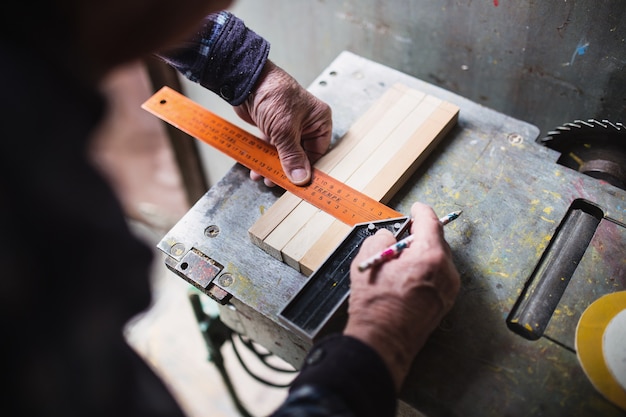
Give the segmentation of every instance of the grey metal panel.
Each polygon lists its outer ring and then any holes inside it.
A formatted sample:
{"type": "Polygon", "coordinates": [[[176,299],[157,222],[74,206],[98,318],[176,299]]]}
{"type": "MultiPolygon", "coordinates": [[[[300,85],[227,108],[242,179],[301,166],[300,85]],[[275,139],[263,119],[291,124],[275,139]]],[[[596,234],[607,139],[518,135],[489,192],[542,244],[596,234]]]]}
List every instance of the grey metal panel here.
{"type": "MultiPolygon", "coordinates": [[[[616,416],[624,414],[603,399],[587,380],[571,347],[577,318],[594,299],[604,293],[626,289],[624,246],[626,239],[626,194],[620,189],[556,164],[558,153],[533,142],[538,133],[537,127],[510,117],[455,94],[350,53],[342,53],[313,82],[309,90],[331,103],[335,113],[334,137],[340,138],[358,117],[393,83],[399,82],[460,106],[459,122],[389,205],[406,214],[414,201],[423,201],[442,214],[462,207],[464,216],[446,228],[446,236],[462,278],[462,289],[455,306],[419,354],[400,395],[405,404],[432,416],[518,416],[539,415],[616,416]],[[604,218],[546,332],[541,339],[532,342],[507,329],[506,319],[571,204],[580,198],[591,201],[603,210],[604,218]]],[[[247,179],[247,170],[237,164],[216,186],[212,187],[159,243],[159,248],[168,255],[169,266],[181,266],[184,256],[192,247],[224,266],[212,284],[231,296],[230,305],[222,306],[221,315],[227,325],[242,332],[297,367],[310,345],[280,323],[275,315],[306,281],[305,277],[251,244],[246,232],[262,212],[278,198],[279,190],[270,190],[247,179]],[[205,230],[217,225],[221,232],[214,236],[205,230]]]]}
{"type": "Polygon", "coordinates": [[[308,85],[341,50],[348,50],[457,93],[474,101],[535,125],[544,133],[558,125],[575,119],[604,118],[620,121],[626,120],[626,24],[626,2],[620,0],[542,1],[466,0],[403,0],[389,1],[375,0],[319,1],[301,0],[239,0],[232,10],[252,28],[272,42],[271,58],[291,73],[304,85],[308,85]]]}

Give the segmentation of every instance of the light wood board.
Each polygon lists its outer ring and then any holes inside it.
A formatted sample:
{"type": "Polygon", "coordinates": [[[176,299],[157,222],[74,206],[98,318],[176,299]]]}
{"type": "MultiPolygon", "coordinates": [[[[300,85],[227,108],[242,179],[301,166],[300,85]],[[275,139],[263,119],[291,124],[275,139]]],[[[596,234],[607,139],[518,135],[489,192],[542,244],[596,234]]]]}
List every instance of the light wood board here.
{"type": "MultiPolygon", "coordinates": [[[[344,183],[383,203],[387,203],[457,121],[459,107],[403,85],[398,84],[393,86],[361,117],[351,127],[337,145],[315,164],[317,168],[344,183]]],[[[273,256],[307,275],[311,274],[326,258],[349,231],[351,227],[336,220],[331,216],[289,193],[286,193],[269,208],[248,231],[252,242],[273,256]]]]}

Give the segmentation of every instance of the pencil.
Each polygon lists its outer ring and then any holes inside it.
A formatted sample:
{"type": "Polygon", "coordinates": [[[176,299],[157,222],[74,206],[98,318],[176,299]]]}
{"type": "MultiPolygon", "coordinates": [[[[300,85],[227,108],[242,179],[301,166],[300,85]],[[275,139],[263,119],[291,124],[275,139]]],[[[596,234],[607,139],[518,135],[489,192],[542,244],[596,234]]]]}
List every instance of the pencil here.
{"type": "Polygon", "coordinates": [[[460,211],[455,211],[448,214],[440,218],[439,221],[444,226],[451,222],[455,220],[462,214],[462,210],[458,210],[460,211]]]}
{"type": "MultiPolygon", "coordinates": [[[[414,239],[414,235],[410,235],[390,246],[381,252],[369,258],[358,266],[359,271],[362,272],[372,267],[385,262],[397,256],[400,252],[408,247],[414,239]]],[[[458,218],[461,214],[462,210],[458,211],[452,212],[440,218],[439,221],[444,226],[458,218]]]]}

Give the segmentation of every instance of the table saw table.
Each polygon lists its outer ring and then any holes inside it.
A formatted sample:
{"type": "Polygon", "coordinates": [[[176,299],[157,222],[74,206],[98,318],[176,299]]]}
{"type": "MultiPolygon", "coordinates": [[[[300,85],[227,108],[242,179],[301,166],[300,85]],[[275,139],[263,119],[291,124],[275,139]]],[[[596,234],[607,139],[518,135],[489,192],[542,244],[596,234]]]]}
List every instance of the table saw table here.
{"type": "MultiPolygon", "coordinates": [[[[373,104],[391,84],[400,83],[460,106],[459,122],[389,204],[404,214],[415,200],[427,203],[439,214],[462,209],[463,216],[444,230],[463,284],[457,302],[417,357],[400,397],[406,409],[415,409],[429,416],[523,416],[536,415],[617,416],[623,413],[595,391],[579,364],[574,347],[575,328],[584,309],[604,294],[626,289],[626,191],[557,164],[558,153],[535,142],[540,133],[535,126],[497,112],[435,86],[345,51],[336,58],[308,89],[332,106],[334,121],[333,140],[339,140],[355,120],[373,104]],[[563,293],[545,319],[543,328],[514,328],[530,308],[528,301],[546,267],[546,258],[560,258],[548,250],[568,232],[567,221],[579,212],[596,222],[569,279],[561,285],[563,293]]],[[[305,276],[256,247],[248,238],[248,229],[282,192],[249,180],[248,170],[237,164],[207,192],[159,243],[169,268],[220,303],[220,317],[226,325],[250,338],[298,368],[311,345],[279,322],[277,314],[307,281],[305,276]],[[213,261],[224,267],[216,271],[213,261]]]]}

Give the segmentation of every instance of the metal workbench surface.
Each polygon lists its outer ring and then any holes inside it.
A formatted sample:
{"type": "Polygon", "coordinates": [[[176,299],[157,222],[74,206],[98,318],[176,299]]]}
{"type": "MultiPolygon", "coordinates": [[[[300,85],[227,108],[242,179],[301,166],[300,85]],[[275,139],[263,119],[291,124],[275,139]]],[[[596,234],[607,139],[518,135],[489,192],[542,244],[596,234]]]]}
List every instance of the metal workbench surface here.
{"type": "MultiPolygon", "coordinates": [[[[559,154],[534,142],[540,133],[536,127],[494,111],[432,85],[348,52],[339,55],[308,89],[333,107],[333,140],[340,140],[354,121],[394,83],[401,83],[460,106],[459,122],[389,204],[405,214],[415,200],[427,203],[440,215],[462,208],[462,217],[444,230],[462,279],[462,288],[456,304],[417,358],[400,397],[409,406],[432,416],[622,415],[620,411],[596,392],[585,376],[574,352],[575,326],[585,308],[603,294],[626,288],[626,192],[556,164],[559,154]],[[542,338],[531,341],[509,330],[506,321],[573,201],[590,201],[605,214],[542,338]]],[[[168,255],[167,266],[222,303],[220,313],[224,323],[253,339],[295,366],[299,366],[310,345],[279,323],[276,315],[305,282],[306,277],[252,245],[247,230],[282,193],[249,180],[247,169],[236,164],[219,183],[212,187],[159,243],[159,248],[168,255]],[[212,281],[185,270],[192,255],[223,266],[212,281]]]]}

